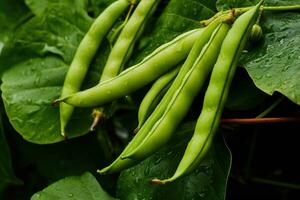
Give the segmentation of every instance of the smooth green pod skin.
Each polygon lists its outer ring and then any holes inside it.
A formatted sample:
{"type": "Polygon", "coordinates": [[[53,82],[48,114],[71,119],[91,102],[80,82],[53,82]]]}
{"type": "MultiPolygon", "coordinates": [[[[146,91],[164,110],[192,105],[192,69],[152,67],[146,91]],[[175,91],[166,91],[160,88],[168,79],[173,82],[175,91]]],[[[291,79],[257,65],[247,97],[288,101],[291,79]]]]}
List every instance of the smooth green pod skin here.
{"type": "MultiPolygon", "coordinates": [[[[89,65],[93,58],[100,44],[115,22],[128,7],[129,7],[130,3],[128,0],[118,0],[105,9],[95,20],[88,31],[83,38],[78,47],[74,57],[65,78],[64,84],[62,89],[61,98],[68,96],[75,93],[79,91],[88,69],[89,65]]],[[[60,103],[60,108],[61,134],[65,137],[65,128],[73,112],[74,107],[64,103],[60,103]]]]}
{"type": "Polygon", "coordinates": [[[169,95],[165,95],[159,103],[155,109],[155,112],[152,113],[147,120],[147,126],[142,126],[140,131],[149,133],[155,124],[161,117],[164,113],[173,97],[176,92],[181,85],[181,83],[191,68],[195,60],[198,56],[200,53],[202,49],[209,40],[213,32],[217,27],[220,23],[220,21],[216,20],[208,26],[203,29],[201,34],[196,41],[191,50],[186,60],[184,65],[181,68],[177,76],[176,75],[176,80],[172,83],[171,87],[167,91],[169,95]]]}
{"type": "Polygon", "coordinates": [[[236,68],[239,57],[247,42],[253,24],[254,24],[260,8],[261,2],[259,4],[242,15],[236,20],[228,34],[224,40],[221,49],[220,54],[214,67],[209,84],[209,85],[205,94],[202,110],[197,122],[194,134],[189,143],[182,159],[175,173],[171,178],[160,181],[161,180],[153,180],[153,182],[163,184],[173,181],[185,174],[193,170],[202,160],[211,145],[214,135],[218,128],[222,112],[236,68]]]}
{"type": "Polygon", "coordinates": [[[166,92],[166,88],[167,90],[171,85],[171,84],[177,75],[181,67],[181,65],[166,74],[165,74],[155,81],[154,83],[143,99],[140,105],[138,113],[138,119],[139,125],[138,123],[138,128],[140,128],[146,120],[147,118],[150,114],[152,112],[153,104],[158,104],[162,97],[166,92]]]}
{"type": "Polygon", "coordinates": [[[137,6],[133,13],[124,27],[112,49],[102,73],[100,81],[104,81],[114,77],[119,74],[120,71],[126,61],[130,56],[133,47],[136,41],[143,30],[145,23],[157,6],[159,2],[158,0],[142,0],[137,6]]]}
{"type": "MultiPolygon", "coordinates": [[[[122,170],[130,167],[138,163],[138,160],[126,159],[121,159],[124,155],[129,153],[139,145],[149,133],[151,128],[152,128],[151,124],[155,124],[157,121],[163,114],[171,99],[172,99],[172,95],[168,95],[163,98],[155,110],[148,119],[147,122],[150,126],[142,126],[142,128],[135,136],[132,140],[126,147],[116,160],[110,165],[102,170],[98,170],[98,173],[105,174],[118,172],[122,170]]],[[[196,47],[195,44],[189,53],[188,57],[185,62],[193,64],[194,61],[201,51],[202,47],[209,41],[211,35],[214,30],[219,24],[219,22],[216,22],[203,29],[200,30],[200,34],[197,37],[196,47]],[[200,39],[197,38],[202,38],[200,39]]],[[[180,85],[181,80],[183,80],[186,74],[190,69],[190,65],[186,65],[186,67],[183,66],[180,71],[176,78],[178,81],[174,82],[171,88],[167,91],[170,93],[175,93],[180,85]]],[[[195,43],[196,37],[193,43],[195,43]]]]}
{"type": "MultiPolygon", "coordinates": [[[[174,132],[189,110],[195,97],[196,97],[212,69],[217,58],[220,50],[221,45],[227,33],[231,26],[223,21],[217,28],[211,36],[209,41],[202,49],[200,53],[192,63],[187,63],[192,65],[189,71],[181,82],[180,86],[174,94],[167,92],[166,96],[170,95],[172,98],[167,107],[164,113],[161,117],[155,124],[150,131],[150,132],[140,145],[136,147],[133,151],[123,157],[137,160],[141,160],[149,156],[155,152],[168,142],[174,132]]],[[[146,120],[145,126],[148,125],[146,120]]]]}
{"type": "Polygon", "coordinates": [[[194,42],[201,32],[201,29],[195,29],[179,36],[170,42],[163,45],[157,49],[138,64],[131,67],[124,71],[114,78],[110,79],[99,84],[94,87],[60,99],[57,102],[63,101],[68,104],[79,107],[94,107],[99,106],[126,95],[148,84],[173,68],[184,59],[185,59],[191,49],[194,42]]]}
{"type": "MultiPolygon", "coordinates": [[[[160,0],[142,0],[137,6],[133,13],[128,20],[122,30],[110,53],[103,70],[99,83],[117,76],[122,69],[125,63],[131,55],[135,44],[137,40],[143,32],[144,28],[146,22],[149,18],[154,12],[160,0]]],[[[92,113],[99,113],[94,116],[94,122],[92,126],[91,125],[91,130],[94,130],[94,128],[97,124],[98,118],[99,120],[99,115],[103,114],[103,108],[95,108],[92,113]]]]}

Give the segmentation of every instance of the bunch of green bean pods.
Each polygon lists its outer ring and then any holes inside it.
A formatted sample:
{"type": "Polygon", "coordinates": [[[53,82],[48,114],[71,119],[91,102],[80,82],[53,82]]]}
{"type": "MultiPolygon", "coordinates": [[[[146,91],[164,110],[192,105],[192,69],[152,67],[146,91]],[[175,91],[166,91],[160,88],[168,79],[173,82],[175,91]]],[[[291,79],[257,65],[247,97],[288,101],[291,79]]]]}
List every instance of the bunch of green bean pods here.
{"type": "MultiPolygon", "coordinates": [[[[152,15],[156,8],[160,0],[141,0],[125,25],[113,47],[110,53],[103,70],[99,83],[112,78],[118,75],[125,63],[131,55],[135,43],[143,31],[146,22],[148,18],[152,15]]],[[[92,113],[97,113],[93,118],[98,121],[99,117],[98,115],[102,115],[102,108],[95,108],[92,113]]],[[[91,128],[93,130],[96,124],[95,120],[91,128]]]]}
{"type": "MultiPolygon", "coordinates": [[[[193,55],[193,59],[188,59],[183,68],[187,67],[189,70],[180,81],[180,76],[176,78],[170,89],[166,94],[166,98],[172,97],[165,109],[163,115],[153,124],[146,121],[144,125],[148,134],[146,138],[132,151],[127,155],[124,156],[124,158],[136,159],[140,160],[150,155],[159,149],[168,142],[177,127],[189,110],[194,99],[199,92],[207,77],[211,71],[214,64],[217,58],[221,44],[227,33],[230,27],[226,22],[222,22],[214,31],[211,35],[209,40],[204,46],[199,48],[196,41],[194,50],[200,53],[193,55]],[[176,88],[175,92],[171,92],[174,84],[174,89],[176,88]],[[149,131],[147,126],[152,127],[149,131]],[[178,83],[179,87],[176,87],[178,83]]],[[[143,126],[140,131],[144,131],[143,126]]],[[[151,116],[148,121],[151,122],[151,116]]],[[[202,41],[202,38],[198,39],[202,41]]]]}
{"type": "Polygon", "coordinates": [[[138,129],[140,129],[143,124],[158,104],[167,91],[170,87],[173,81],[177,75],[181,67],[181,65],[178,66],[178,67],[165,74],[155,81],[154,83],[143,99],[140,105],[138,113],[138,129]]]}
{"type": "Polygon", "coordinates": [[[222,112],[229,90],[235,71],[239,57],[246,44],[250,34],[252,27],[255,22],[259,12],[259,9],[262,3],[261,1],[260,3],[239,17],[235,22],[223,42],[219,56],[213,70],[209,84],[205,94],[202,110],[197,122],[194,134],[187,147],[183,157],[174,175],[170,178],[163,180],[154,179],[153,182],[163,184],[174,181],[175,180],[194,169],[203,159],[211,144],[214,135],[217,130],[222,112]]]}
{"type": "MultiPolygon", "coordinates": [[[[100,44],[111,28],[116,21],[124,11],[128,8],[130,4],[130,0],[118,0],[112,4],[102,12],[92,24],[90,28],[83,38],[78,47],[74,57],[66,75],[66,76],[62,90],[61,97],[65,97],[75,93],[79,91],[86,74],[88,70],[89,65],[93,58],[100,44]]],[[[65,128],[73,112],[74,108],[73,106],[64,103],[60,103],[60,114],[61,130],[61,134],[66,138],[65,128]]]]}
{"type": "Polygon", "coordinates": [[[195,41],[201,33],[201,29],[195,29],[182,34],[171,41],[159,47],[146,57],[139,63],[125,70],[117,76],[111,79],[105,81],[89,89],[59,99],[55,102],[60,102],[62,101],[71,105],[79,107],[94,107],[99,106],[126,95],[148,84],[176,66],[179,63],[185,59],[190,51],[195,41]]]}
{"type": "Polygon", "coordinates": [[[83,107],[94,108],[95,118],[92,130],[100,116],[104,116],[104,109],[106,105],[139,89],[151,83],[152,85],[140,104],[138,112],[138,122],[137,133],[117,158],[111,164],[97,172],[101,174],[115,173],[133,166],[145,159],[163,147],[172,137],[178,126],[184,119],[188,113],[196,97],[211,74],[204,98],[202,109],[195,128],[194,133],[175,172],[169,179],[153,179],[152,183],[163,184],[172,182],[194,170],[204,158],[212,143],[219,126],[220,120],[235,72],[238,60],[249,39],[258,40],[262,33],[258,26],[260,18],[260,10],[263,0],[253,7],[238,13],[233,9],[228,11],[218,13],[210,19],[204,21],[205,27],[188,31],[178,36],[157,48],[140,62],[122,71],[131,55],[135,45],[142,34],[148,20],[157,8],[160,0],[117,0],[100,14],[82,40],[77,50],[66,76],[61,96],[56,102],[60,102],[61,135],[66,136],[65,129],[75,107],[83,107]],[[130,10],[123,24],[117,29],[114,38],[116,38],[103,70],[99,83],[93,87],[83,91],[79,91],[90,64],[100,44],[115,22],[131,4],[130,10]],[[132,14],[134,2],[139,2],[132,14]]]}
{"type": "Polygon", "coordinates": [[[180,86],[186,75],[190,70],[195,60],[198,56],[202,49],[209,40],[212,33],[220,23],[216,21],[216,22],[211,24],[202,31],[198,37],[197,41],[193,46],[192,50],[191,50],[185,63],[182,67],[174,82],[164,97],[155,110],[151,115],[146,122],[132,140],[126,147],[118,158],[109,166],[97,172],[104,173],[113,173],[128,168],[137,163],[148,156],[145,153],[142,159],[124,159],[125,156],[129,154],[140,145],[143,141],[150,133],[150,131],[154,124],[161,118],[169,104],[173,96],[177,90],[180,86]],[[171,95],[166,95],[169,93],[171,95]]]}

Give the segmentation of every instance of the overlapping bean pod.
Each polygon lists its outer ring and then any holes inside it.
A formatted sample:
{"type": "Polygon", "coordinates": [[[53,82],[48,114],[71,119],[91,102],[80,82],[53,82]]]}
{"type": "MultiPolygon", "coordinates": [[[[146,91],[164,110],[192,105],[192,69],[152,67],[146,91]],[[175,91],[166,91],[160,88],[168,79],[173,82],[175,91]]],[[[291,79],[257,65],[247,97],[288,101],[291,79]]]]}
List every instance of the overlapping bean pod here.
{"type": "MultiPolygon", "coordinates": [[[[97,172],[104,173],[113,173],[130,167],[139,162],[141,160],[125,159],[121,159],[124,155],[128,154],[138,146],[144,139],[149,134],[152,127],[161,117],[165,111],[169,104],[173,96],[174,95],[166,95],[159,104],[155,110],[147,120],[147,125],[142,126],[142,128],[127,146],[123,151],[119,157],[109,166],[97,172]]],[[[179,73],[176,78],[177,80],[172,85],[168,92],[170,94],[176,93],[177,89],[180,87],[181,83],[185,76],[190,70],[195,60],[198,56],[201,50],[210,39],[212,33],[215,29],[220,23],[216,21],[217,22],[212,24],[201,31],[201,34],[198,35],[196,44],[194,44],[192,49],[189,54],[184,66],[181,69],[179,73]]]]}
{"type": "MultiPolygon", "coordinates": [[[[184,76],[182,80],[176,78],[170,89],[172,89],[165,94],[167,99],[169,95],[172,97],[162,116],[157,120],[155,124],[149,123],[147,120],[140,131],[146,130],[148,133],[146,138],[142,141],[140,145],[123,157],[123,158],[127,158],[141,160],[155,152],[168,142],[174,132],[189,110],[194,98],[196,97],[205,81],[211,71],[216,60],[223,40],[231,26],[226,22],[222,22],[214,31],[211,35],[209,41],[203,46],[198,47],[196,42],[194,48],[198,50],[198,54],[193,55],[193,59],[189,60],[183,65],[182,70],[186,67],[190,69],[184,76]],[[179,81],[179,87],[175,84],[179,81]],[[171,92],[174,87],[175,92],[171,92]],[[152,128],[148,130],[147,126],[152,128]],[[143,129],[145,125],[146,129],[143,129]]],[[[199,38],[200,41],[203,38],[199,38]]]]}
{"type": "Polygon", "coordinates": [[[120,71],[132,53],[133,48],[137,40],[142,33],[146,22],[155,10],[160,0],[141,0],[121,32],[117,40],[112,49],[102,73],[100,82],[107,80],[114,77],[119,74],[120,71]]]}
{"type": "Polygon", "coordinates": [[[214,135],[217,130],[222,112],[229,90],[235,71],[238,60],[241,53],[245,46],[250,34],[252,27],[255,22],[259,12],[259,8],[262,2],[242,15],[236,20],[224,41],[221,48],[220,54],[213,70],[209,84],[209,85],[205,94],[203,106],[201,113],[197,122],[194,134],[187,147],[184,155],[175,173],[171,178],[163,180],[153,180],[153,182],[163,184],[174,181],[175,180],[194,169],[202,160],[211,145],[214,135]]]}
{"type": "MultiPolygon", "coordinates": [[[[99,83],[117,76],[122,69],[125,63],[131,55],[134,46],[137,40],[142,33],[146,22],[155,10],[160,0],[141,0],[126,24],[125,25],[111,51],[102,73],[99,83]]],[[[91,128],[93,130],[96,125],[98,120],[100,116],[103,116],[103,108],[95,108],[93,111],[94,118],[95,120],[91,128]]]]}
{"type": "MultiPolygon", "coordinates": [[[[86,74],[88,70],[89,65],[93,58],[100,44],[113,25],[123,12],[128,8],[130,4],[130,0],[118,0],[105,9],[97,18],[92,24],[90,28],[83,38],[78,47],[74,57],[66,75],[66,76],[62,90],[61,97],[62,98],[75,93],[79,91],[86,74]]],[[[60,103],[60,114],[61,130],[61,134],[66,138],[65,128],[73,112],[74,108],[73,106],[64,103],[60,103]]]]}
{"type": "Polygon", "coordinates": [[[79,107],[92,107],[99,106],[112,101],[121,97],[127,95],[136,90],[143,87],[156,79],[171,69],[177,66],[177,64],[186,58],[192,47],[196,39],[198,38],[202,31],[201,29],[195,29],[182,34],[171,41],[161,46],[144,59],[139,63],[127,69],[114,78],[105,81],[92,88],[77,93],[57,100],[56,102],[60,102],[62,101],[68,104],[79,107]]]}
{"type": "Polygon", "coordinates": [[[138,129],[140,129],[143,124],[158,104],[165,94],[170,87],[178,73],[181,67],[181,65],[178,66],[178,67],[165,74],[155,81],[154,83],[143,99],[139,107],[138,114],[138,129]]]}

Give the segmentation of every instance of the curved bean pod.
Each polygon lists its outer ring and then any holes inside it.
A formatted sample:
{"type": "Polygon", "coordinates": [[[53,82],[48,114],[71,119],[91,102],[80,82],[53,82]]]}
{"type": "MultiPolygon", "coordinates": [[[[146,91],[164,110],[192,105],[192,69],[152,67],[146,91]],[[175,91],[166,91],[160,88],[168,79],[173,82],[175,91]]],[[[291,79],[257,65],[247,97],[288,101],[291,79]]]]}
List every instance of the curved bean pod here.
{"type": "MultiPolygon", "coordinates": [[[[223,21],[216,29],[211,36],[210,39],[198,55],[194,60],[194,62],[189,62],[186,64],[191,65],[189,72],[185,75],[184,79],[180,83],[180,85],[174,94],[167,92],[166,96],[173,96],[167,107],[164,113],[159,120],[155,123],[147,136],[139,146],[127,155],[122,158],[127,158],[139,160],[143,159],[147,157],[156,151],[161,147],[168,142],[178,125],[183,119],[189,110],[192,103],[194,99],[199,92],[205,81],[207,77],[211,71],[216,60],[222,43],[227,33],[231,26],[223,21]]],[[[145,126],[149,126],[146,120],[145,126]]],[[[174,82],[178,81],[175,78],[174,82]]],[[[140,130],[143,131],[143,128],[140,130]]]]}
{"type": "Polygon", "coordinates": [[[142,33],[144,24],[147,20],[155,10],[160,0],[141,0],[121,32],[109,56],[105,66],[102,73],[100,81],[104,81],[114,77],[119,74],[120,71],[124,64],[130,56],[133,47],[136,41],[142,33]]]}
{"type": "MultiPolygon", "coordinates": [[[[126,147],[121,154],[112,164],[107,167],[103,169],[98,171],[98,172],[102,174],[107,173],[113,173],[130,167],[138,163],[138,160],[126,159],[121,159],[124,155],[129,153],[139,145],[144,139],[148,134],[150,132],[151,126],[142,126],[143,130],[138,132],[132,140],[126,147]]],[[[211,35],[214,30],[220,23],[213,23],[205,28],[201,30],[201,32],[197,38],[202,38],[197,40],[197,48],[193,47],[188,56],[186,62],[193,63],[195,58],[199,55],[203,46],[208,42],[211,35]]],[[[161,101],[155,110],[148,119],[147,122],[149,124],[155,124],[157,121],[163,114],[171,99],[172,99],[172,95],[169,96],[165,96],[161,101]]],[[[186,67],[182,67],[179,73],[176,78],[178,80],[183,80],[186,74],[190,70],[190,66],[186,64],[186,67]]],[[[179,86],[181,81],[177,81],[172,84],[172,87],[167,91],[170,92],[175,93],[179,86]]],[[[196,37],[193,43],[193,45],[196,41],[196,37]]]]}
{"type": "Polygon", "coordinates": [[[68,104],[79,107],[92,107],[99,106],[121,97],[126,95],[146,85],[171,69],[184,59],[185,59],[191,49],[194,42],[201,32],[201,29],[195,29],[177,37],[170,42],[163,45],[157,49],[138,64],[131,67],[124,71],[114,78],[105,81],[94,87],[57,100],[56,102],[62,101],[68,104]]]}
{"type": "MultiPolygon", "coordinates": [[[[64,84],[62,89],[61,98],[68,96],[75,93],[79,91],[88,69],[89,65],[93,58],[100,44],[115,22],[120,16],[128,7],[130,4],[130,0],[118,0],[105,9],[97,18],[92,24],[88,31],[83,38],[78,47],[74,57],[65,78],[64,84]]],[[[65,128],[74,110],[73,106],[62,103],[60,106],[61,135],[66,136],[65,132],[65,128]]]]}
{"type": "Polygon", "coordinates": [[[157,105],[171,85],[171,84],[177,75],[181,67],[181,65],[178,67],[162,76],[154,82],[154,83],[143,99],[139,107],[138,116],[138,120],[139,124],[138,125],[138,129],[141,128],[141,127],[153,110],[154,106],[152,105],[157,105]]]}
{"type": "Polygon", "coordinates": [[[218,127],[223,108],[225,103],[234,74],[239,57],[246,44],[253,25],[257,17],[259,10],[259,8],[262,3],[262,0],[259,4],[242,15],[236,20],[224,41],[221,48],[220,54],[214,67],[209,84],[209,85],[205,94],[203,106],[202,110],[197,122],[194,134],[189,143],[182,159],[175,173],[171,178],[163,180],[153,180],[154,183],[164,184],[175,180],[185,174],[193,170],[202,160],[210,146],[214,135],[218,127]]]}
{"type": "MultiPolygon", "coordinates": [[[[114,77],[117,76],[122,69],[125,63],[131,55],[134,46],[137,40],[142,33],[146,22],[156,9],[157,6],[160,0],[142,0],[138,5],[129,19],[123,28],[119,36],[110,53],[107,61],[104,67],[99,83],[114,77]]],[[[94,116],[94,121],[91,130],[93,130],[99,120],[99,116],[103,116],[103,108],[96,108],[93,110],[94,116]]]]}

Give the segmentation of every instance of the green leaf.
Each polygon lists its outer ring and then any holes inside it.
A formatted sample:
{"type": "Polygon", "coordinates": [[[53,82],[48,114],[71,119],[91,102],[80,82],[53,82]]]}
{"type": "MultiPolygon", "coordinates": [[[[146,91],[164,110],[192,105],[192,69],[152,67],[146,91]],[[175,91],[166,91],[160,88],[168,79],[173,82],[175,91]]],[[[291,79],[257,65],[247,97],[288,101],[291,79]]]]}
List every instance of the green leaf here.
{"type": "Polygon", "coordinates": [[[86,172],[81,176],[74,176],[68,177],[58,181],[32,196],[31,200],[75,200],[73,199],[80,200],[112,200],[116,199],[107,194],[101,187],[95,178],[90,173],[86,172]]]}
{"type": "Polygon", "coordinates": [[[300,42],[300,14],[288,12],[275,14],[268,12],[263,23],[264,39],[259,43],[248,53],[244,55],[242,62],[257,87],[271,96],[275,92],[279,92],[287,97],[292,101],[300,105],[300,88],[299,84],[300,76],[300,54],[299,50],[300,42]]]}
{"type": "MultiPolygon", "coordinates": [[[[35,16],[17,32],[14,39],[11,44],[4,49],[0,66],[6,68],[11,68],[4,73],[2,79],[3,83],[1,87],[3,94],[2,94],[7,114],[13,126],[26,140],[40,144],[57,142],[64,139],[60,136],[59,125],[59,109],[51,106],[51,102],[59,96],[66,72],[79,42],[88,28],[91,21],[83,12],[73,10],[64,6],[56,6],[49,9],[44,16],[35,16]],[[63,12],[65,17],[61,18],[63,12]]],[[[90,110],[82,110],[78,109],[75,114],[72,120],[69,132],[69,137],[71,138],[87,133],[91,122],[90,110]]]]}
{"type": "Polygon", "coordinates": [[[117,196],[122,200],[143,199],[162,200],[160,199],[185,200],[195,199],[216,200],[220,200],[225,198],[226,184],[231,164],[231,155],[223,140],[218,140],[216,139],[205,159],[194,172],[172,183],[165,185],[151,185],[149,181],[154,178],[165,178],[169,177],[174,173],[186,147],[187,140],[194,130],[194,124],[188,124],[183,126],[177,134],[177,137],[166,147],[161,150],[138,165],[122,172],[119,179],[118,184],[117,196]]]}
{"type": "MultiPolygon", "coordinates": [[[[112,134],[110,131],[108,134],[106,126],[101,131],[89,134],[79,138],[48,145],[40,145],[31,143],[26,141],[9,126],[8,122],[5,122],[10,135],[10,146],[15,148],[11,149],[15,159],[14,164],[15,168],[19,174],[22,174],[22,179],[24,183],[22,186],[11,188],[4,194],[11,199],[29,199],[30,196],[37,191],[67,176],[78,176],[88,171],[96,175],[96,169],[103,167],[113,159],[111,154],[115,155],[109,145],[109,150],[103,140],[104,138],[107,142],[107,136],[112,134]],[[12,194],[8,192],[15,188],[18,191],[12,194]]],[[[107,191],[113,192],[115,188],[116,177],[111,177],[101,177],[100,182],[107,191]]],[[[112,143],[115,144],[112,148],[116,148],[118,144],[112,143]]]]}
{"type": "Polygon", "coordinates": [[[214,10],[210,2],[214,2],[216,1],[194,0],[171,0],[166,7],[157,21],[151,23],[156,23],[151,26],[147,26],[145,36],[141,40],[133,55],[135,55],[130,63],[131,64],[135,63],[139,61],[144,57],[150,53],[156,48],[170,40],[180,34],[187,31],[200,26],[199,22],[204,19],[206,19],[214,15],[214,10]]]}
{"type": "Polygon", "coordinates": [[[261,0],[218,0],[216,4],[216,6],[219,11],[223,10],[227,10],[232,8],[245,7],[254,5],[260,1],[261,0]]]}
{"type": "Polygon", "coordinates": [[[23,0],[1,0],[0,3],[0,53],[1,54],[2,47],[8,42],[12,35],[11,32],[13,32],[17,25],[23,20],[24,20],[29,13],[27,8],[24,3],[23,0]]]}
{"type": "Polygon", "coordinates": [[[28,6],[35,15],[39,15],[43,14],[47,7],[52,6],[55,4],[59,5],[60,4],[64,4],[68,6],[76,6],[79,8],[83,8],[87,6],[88,0],[51,0],[38,0],[40,1],[32,0],[25,0],[26,5],[28,6]]]}
{"type": "Polygon", "coordinates": [[[6,141],[4,133],[4,131],[2,123],[2,118],[0,114],[0,198],[2,193],[6,186],[14,184],[20,184],[21,182],[15,175],[13,171],[13,169],[11,159],[9,148],[6,141]]]}

